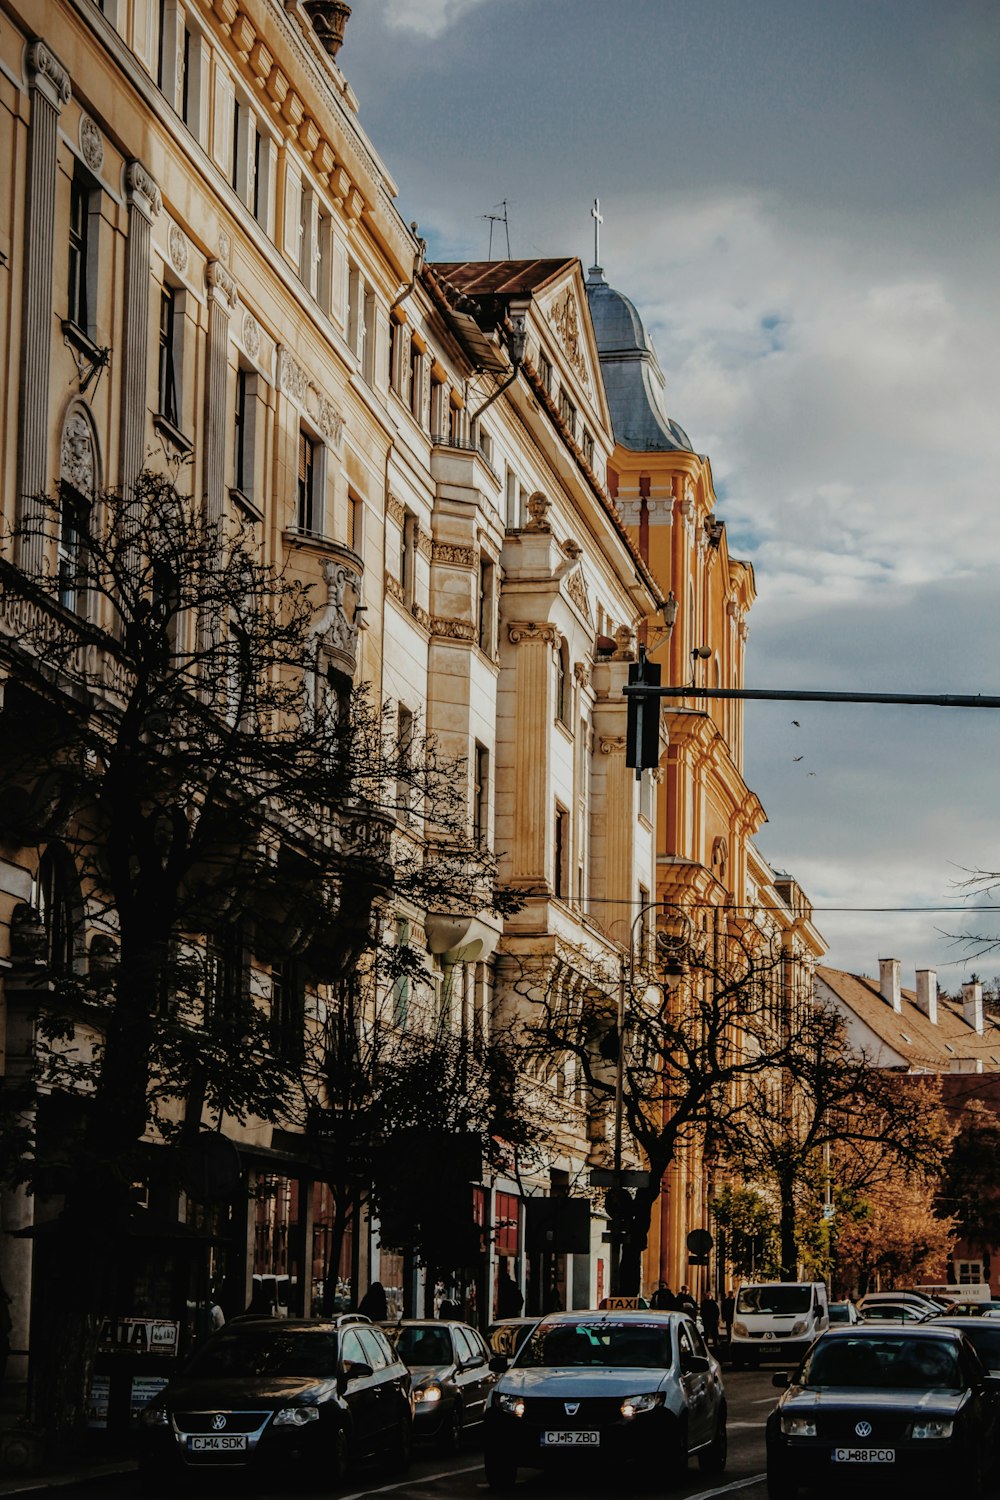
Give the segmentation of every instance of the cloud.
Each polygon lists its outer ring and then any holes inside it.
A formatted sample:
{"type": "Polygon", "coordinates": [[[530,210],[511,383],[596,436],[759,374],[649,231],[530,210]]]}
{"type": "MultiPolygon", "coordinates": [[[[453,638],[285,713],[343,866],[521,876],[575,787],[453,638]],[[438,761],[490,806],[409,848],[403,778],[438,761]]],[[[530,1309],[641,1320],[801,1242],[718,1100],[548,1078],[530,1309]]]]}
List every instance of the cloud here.
{"type": "Polygon", "coordinates": [[[485,0],[381,0],[385,23],[390,29],[409,31],[427,39],[434,39],[466,13],[483,4],[485,0]]]}

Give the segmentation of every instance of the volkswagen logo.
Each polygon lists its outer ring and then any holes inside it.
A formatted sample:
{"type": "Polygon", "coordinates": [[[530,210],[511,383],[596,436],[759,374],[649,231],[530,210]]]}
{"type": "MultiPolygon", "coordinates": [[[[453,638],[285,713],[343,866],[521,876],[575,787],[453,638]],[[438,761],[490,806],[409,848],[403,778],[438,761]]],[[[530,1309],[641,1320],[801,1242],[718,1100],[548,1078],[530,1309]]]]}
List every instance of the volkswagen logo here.
{"type": "Polygon", "coordinates": [[[564,1402],[564,1409],[567,1416],[574,1416],[579,1412],[580,1402],[564,1402]]]}
{"type": "Polygon", "coordinates": [[[867,1438],[871,1436],[872,1432],[872,1426],[870,1422],[866,1421],[859,1421],[855,1427],[855,1433],[860,1438],[867,1438]]]}
{"type": "Polygon", "coordinates": [[[221,1431],[225,1429],[227,1424],[226,1414],[218,1413],[213,1415],[212,1420],[212,1428],[216,1431],[221,1431]]]}

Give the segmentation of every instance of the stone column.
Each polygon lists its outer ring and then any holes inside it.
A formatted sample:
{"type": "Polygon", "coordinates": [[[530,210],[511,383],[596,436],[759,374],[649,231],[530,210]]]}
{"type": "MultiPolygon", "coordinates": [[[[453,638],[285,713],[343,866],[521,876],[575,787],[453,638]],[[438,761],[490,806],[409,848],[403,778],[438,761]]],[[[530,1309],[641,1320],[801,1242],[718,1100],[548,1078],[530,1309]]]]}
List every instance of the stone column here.
{"type": "Polygon", "coordinates": [[[123,494],[129,495],[144,464],[144,440],[146,419],[149,348],[149,301],[151,226],[162,207],[161,194],[153,179],[139,161],[131,160],[125,167],[125,185],[128,213],[121,362],[121,390],[120,479],[123,494]]]}
{"type": "Polygon", "coordinates": [[[546,880],[546,851],[550,843],[554,809],[549,797],[549,751],[553,710],[550,704],[550,684],[553,679],[552,653],[559,636],[553,624],[510,623],[507,638],[518,647],[515,686],[515,730],[514,821],[511,854],[511,877],[514,884],[542,886],[546,880]]]}
{"type": "Polygon", "coordinates": [[[29,573],[40,573],[44,559],[43,509],[37,498],[48,489],[49,402],[53,305],[53,270],[58,116],[72,94],[68,72],[41,39],[34,39],[27,48],[26,65],[31,111],[28,135],[22,309],[18,487],[20,524],[29,529],[19,542],[19,564],[29,573]]]}
{"type": "Polygon", "coordinates": [[[204,488],[207,520],[217,524],[223,517],[225,509],[225,471],[228,437],[232,430],[227,401],[229,331],[230,316],[237,304],[238,294],[234,277],[219,260],[210,260],[207,269],[208,293],[208,344],[206,378],[206,413],[204,451],[204,488]]]}

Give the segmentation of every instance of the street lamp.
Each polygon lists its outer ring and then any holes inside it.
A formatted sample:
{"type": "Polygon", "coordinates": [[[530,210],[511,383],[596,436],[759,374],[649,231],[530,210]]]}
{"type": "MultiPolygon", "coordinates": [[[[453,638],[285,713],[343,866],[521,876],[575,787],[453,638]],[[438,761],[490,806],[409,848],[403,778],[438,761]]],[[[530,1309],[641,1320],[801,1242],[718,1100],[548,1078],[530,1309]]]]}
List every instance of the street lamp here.
{"type": "MultiPolygon", "coordinates": [[[[623,1117],[626,987],[635,974],[635,944],[637,928],[651,911],[667,908],[677,911],[676,903],[658,901],[645,903],[631,923],[627,948],[623,950],[620,960],[617,1006],[617,1045],[614,1104],[613,1164],[610,1185],[615,1194],[614,1211],[611,1215],[611,1248],[610,1287],[612,1296],[620,1296],[620,1277],[623,1219],[621,1212],[622,1194],[625,1190],[623,1162],[623,1117]]],[[[675,949],[663,964],[664,977],[677,978],[683,971],[675,949]]],[[[649,1173],[636,1173],[631,1180],[638,1185],[637,1178],[648,1178],[649,1173]]]]}

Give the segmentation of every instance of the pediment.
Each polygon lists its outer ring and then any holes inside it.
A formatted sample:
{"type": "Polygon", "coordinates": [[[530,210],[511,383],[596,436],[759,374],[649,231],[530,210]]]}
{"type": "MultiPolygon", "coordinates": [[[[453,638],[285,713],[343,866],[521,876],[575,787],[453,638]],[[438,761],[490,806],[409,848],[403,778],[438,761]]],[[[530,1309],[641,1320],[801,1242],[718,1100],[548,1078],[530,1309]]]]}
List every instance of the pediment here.
{"type": "Polygon", "coordinates": [[[535,294],[536,327],[543,340],[545,352],[564,377],[569,376],[568,386],[576,386],[576,395],[590,404],[606,430],[611,431],[610,417],[589,306],[579,261],[569,262],[548,284],[535,294]]]}

